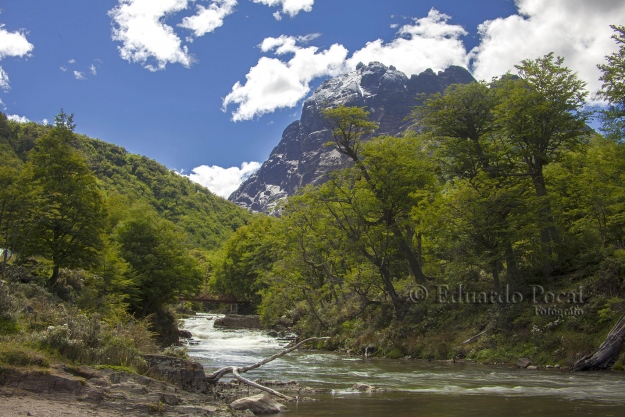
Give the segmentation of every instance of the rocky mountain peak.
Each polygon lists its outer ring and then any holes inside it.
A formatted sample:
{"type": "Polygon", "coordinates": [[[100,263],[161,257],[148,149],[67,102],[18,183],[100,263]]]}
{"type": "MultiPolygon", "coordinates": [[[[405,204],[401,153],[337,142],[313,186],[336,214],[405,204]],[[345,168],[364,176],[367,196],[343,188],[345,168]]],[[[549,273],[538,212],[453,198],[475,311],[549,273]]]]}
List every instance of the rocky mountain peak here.
{"type": "Polygon", "coordinates": [[[415,98],[422,93],[430,94],[444,91],[451,84],[473,82],[473,78],[467,70],[461,67],[452,66],[435,74],[431,69],[409,78],[392,66],[388,67],[378,62],[372,62],[367,65],[358,64],[354,71],[324,81],[303,104],[301,119],[290,124],[283,132],[282,139],[259,170],[249,178],[230,196],[229,200],[253,211],[270,212],[281,199],[294,194],[304,185],[324,183],[327,172],[346,166],[347,162],[336,150],[322,146],[333,138],[321,114],[322,109],[341,105],[366,107],[371,119],[380,125],[374,136],[385,134],[398,135],[405,131],[412,122],[405,120],[415,105],[419,104],[415,98]]]}

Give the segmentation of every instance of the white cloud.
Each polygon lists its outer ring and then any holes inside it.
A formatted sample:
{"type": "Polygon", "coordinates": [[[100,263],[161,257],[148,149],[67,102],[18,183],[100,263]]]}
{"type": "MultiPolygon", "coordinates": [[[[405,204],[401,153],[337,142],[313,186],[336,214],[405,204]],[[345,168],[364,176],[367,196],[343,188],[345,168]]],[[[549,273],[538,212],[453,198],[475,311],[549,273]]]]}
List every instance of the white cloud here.
{"type": "Polygon", "coordinates": [[[282,10],[274,13],[273,15],[276,20],[281,20],[281,14],[287,14],[291,17],[296,16],[300,11],[309,12],[311,11],[314,4],[314,0],[251,0],[255,3],[264,4],[271,7],[282,6],[282,10]]]}
{"type": "Polygon", "coordinates": [[[7,109],[7,107],[4,102],[0,99],[0,106],[5,112],[7,109]]]}
{"type": "Polygon", "coordinates": [[[194,168],[188,178],[197,183],[207,188],[217,195],[226,198],[239,187],[241,183],[251,176],[255,172],[260,168],[261,164],[258,162],[243,162],[240,168],[235,167],[225,168],[217,166],[210,166],[204,165],[194,168]]]}
{"type": "Polygon", "coordinates": [[[72,64],[76,63],[76,60],[75,59],[72,59],[68,60],[69,65],[70,64],[72,64]]]}
{"type": "Polygon", "coordinates": [[[117,47],[122,58],[132,63],[140,63],[148,70],[155,71],[164,69],[168,63],[179,63],[189,68],[193,60],[186,46],[181,46],[181,40],[175,33],[172,27],[165,24],[163,20],[169,15],[186,9],[188,5],[188,0],[119,0],[118,6],[108,12],[114,23],[112,36],[113,40],[122,42],[122,46],[117,47]]]}
{"type": "Polygon", "coordinates": [[[73,71],[74,77],[78,80],[85,80],[86,78],[82,72],[77,71],[73,71]]]}
{"type": "Polygon", "coordinates": [[[5,90],[9,90],[10,88],[9,78],[5,71],[4,71],[2,67],[0,67],[0,89],[5,90]]]}
{"type": "Polygon", "coordinates": [[[61,71],[66,72],[67,70],[67,68],[63,66],[61,66],[60,69],[61,71]]]}
{"type": "Polygon", "coordinates": [[[588,88],[592,93],[600,87],[599,75],[601,74],[596,65],[605,62],[604,57],[617,50],[617,45],[611,37],[613,33],[609,25],[622,23],[625,19],[625,2],[613,0],[596,0],[592,2],[581,0],[515,0],[520,14],[484,22],[479,28],[482,43],[469,54],[473,61],[473,71],[476,78],[488,80],[511,70],[524,59],[534,59],[551,52],[566,59],[564,64],[578,73],[579,77],[588,83],[588,88]]]}
{"type": "Polygon", "coordinates": [[[94,64],[91,64],[89,68],[93,76],[97,75],[97,70],[94,64]]]}
{"type": "MultiPolygon", "coordinates": [[[[0,61],[7,57],[18,57],[29,56],[34,47],[26,38],[26,35],[24,31],[10,32],[4,29],[5,25],[0,23],[0,61]]],[[[9,82],[9,78],[6,72],[0,66],[0,89],[9,90],[10,86],[9,82]]]]}
{"type": "Polygon", "coordinates": [[[392,65],[409,76],[431,68],[435,71],[443,70],[451,65],[468,66],[468,62],[466,50],[460,38],[468,34],[461,26],[448,24],[449,16],[441,13],[435,9],[431,9],[427,17],[414,19],[413,23],[402,26],[398,31],[397,36],[393,41],[386,44],[380,39],[367,43],[365,47],[353,53],[352,57],[347,62],[349,68],[354,69],[359,62],[367,63],[374,61],[381,62],[388,66],[392,65]]]}
{"type": "Polygon", "coordinates": [[[237,0],[216,0],[207,7],[201,5],[197,5],[197,14],[190,17],[185,17],[179,26],[194,31],[195,37],[201,37],[207,33],[212,32],[217,28],[223,25],[224,18],[233,13],[237,4],[237,0]]]}
{"type": "Polygon", "coordinates": [[[296,44],[300,42],[305,42],[317,36],[315,35],[300,38],[282,35],[278,38],[266,38],[259,46],[263,52],[275,51],[275,55],[294,54],[287,63],[276,58],[261,57],[256,66],[252,67],[246,76],[245,86],[238,82],[233,86],[231,92],[223,99],[223,109],[232,104],[239,105],[233,114],[232,121],[248,120],[260,115],[274,111],[279,108],[293,107],[310,92],[310,82],[315,78],[328,75],[333,76],[343,72],[343,66],[348,52],[342,45],[334,44],[329,49],[319,52],[318,48],[313,46],[304,48],[296,44]]]}
{"type": "Polygon", "coordinates": [[[14,115],[7,115],[7,119],[15,122],[22,123],[26,123],[30,122],[30,120],[24,116],[14,115]]]}
{"type": "Polygon", "coordinates": [[[44,125],[48,125],[49,123],[48,119],[44,118],[42,121],[43,126],[44,125]]]}

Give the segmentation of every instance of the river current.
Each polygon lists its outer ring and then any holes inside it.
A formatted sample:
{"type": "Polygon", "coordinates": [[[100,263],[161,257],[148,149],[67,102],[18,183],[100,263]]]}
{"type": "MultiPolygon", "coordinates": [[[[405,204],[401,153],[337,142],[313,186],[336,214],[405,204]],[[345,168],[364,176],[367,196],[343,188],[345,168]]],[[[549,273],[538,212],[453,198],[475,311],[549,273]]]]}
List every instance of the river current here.
{"type": "MultiPolygon", "coordinates": [[[[330,393],[313,395],[321,401],[288,404],[290,411],[283,415],[291,417],[328,416],[361,417],[386,416],[393,417],[416,416],[438,417],[459,416],[479,417],[506,416],[625,416],[625,372],[597,372],[577,373],[555,369],[528,370],[485,365],[374,358],[367,359],[350,357],[344,354],[303,350],[293,352],[246,374],[249,379],[269,379],[294,380],[305,386],[331,389],[330,393]],[[386,391],[367,393],[357,392],[351,388],[356,382],[370,384],[386,391]]],[[[278,352],[283,348],[283,343],[261,331],[214,329],[213,324],[216,315],[200,314],[196,317],[184,320],[184,327],[194,335],[193,344],[189,346],[189,354],[204,366],[207,373],[222,367],[233,365],[241,366],[250,365],[278,352]]]]}

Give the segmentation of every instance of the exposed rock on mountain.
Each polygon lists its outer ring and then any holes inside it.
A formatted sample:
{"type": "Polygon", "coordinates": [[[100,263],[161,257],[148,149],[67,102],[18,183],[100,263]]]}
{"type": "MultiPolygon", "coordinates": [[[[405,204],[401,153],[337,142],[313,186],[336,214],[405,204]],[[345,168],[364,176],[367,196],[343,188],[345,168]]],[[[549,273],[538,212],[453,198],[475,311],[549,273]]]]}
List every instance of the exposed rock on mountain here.
{"type": "Polygon", "coordinates": [[[348,163],[336,150],[322,146],[332,138],[321,114],[322,109],[341,105],[366,107],[372,120],[379,124],[379,128],[373,135],[378,136],[384,134],[397,135],[405,131],[412,122],[406,120],[413,106],[417,105],[417,95],[423,93],[430,94],[444,91],[448,85],[475,81],[465,68],[453,66],[436,74],[430,69],[409,78],[392,66],[387,67],[377,61],[367,65],[359,64],[355,71],[325,81],[303,105],[301,120],[291,123],[284,131],[281,141],[272,151],[269,158],[256,173],[246,180],[228,199],[253,211],[270,212],[281,199],[294,194],[304,185],[324,183],[325,174],[348,163]]]}

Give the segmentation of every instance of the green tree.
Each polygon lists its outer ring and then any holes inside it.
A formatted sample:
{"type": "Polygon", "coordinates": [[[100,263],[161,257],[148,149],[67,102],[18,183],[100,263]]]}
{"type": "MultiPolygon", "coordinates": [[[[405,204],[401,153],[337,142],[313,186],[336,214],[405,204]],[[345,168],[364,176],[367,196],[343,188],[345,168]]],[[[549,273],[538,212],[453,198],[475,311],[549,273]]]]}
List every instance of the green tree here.
{"type": "Polygon", "coordinates": [[[31,250],[35,253],[51,259],[53,264],[53,272],[48,282],[53,286],[57,280],[60,268],[92,267],[98,260],[98,252],[103,246],[102,235],[104,228],[106,215],[104,201],[98,188],[96,178],[89,169],[84,158],[72,146],[74,139],[73,129],[75,125],[72,116],[61,112],[56,118],[55,127],[37,140],[36,147],[30,154],[33,167],[33,178],[35,183],[40,186],[45,203],[46,211],[36,226],[33,235],[31,250]]]}
{"type": "Polygon", "coordinates": [[[34,228],[43,212],[44,202],[41,197],[40,189],[32,183],[32,171],[28,165],[20,169],[9,166],[0,166],[0,250],[2,248],[0,272],[4,277],[8,261],[13,257],[17,257],[28,242],[34,228]]]}
{"type": "Polygon", "coordinates": [[[276,251],[278,238],[272,235],[275,225],[278,221],[275,217],[259,216],[249,224],[238,229],[223,246],[221,255],[214,266],[214,273],[210,283],[211,289],[221,294],[230,294],[241,300],[252,301],[252,305],[257,305],[260,301],[257,293],[261,287],[261,276],[270,269],[277,256],[276,251]]]}
{"type": "Polygon", "coordinates": [[[165,304],[176,302],[177,296],[195,293],[202,283],[204,278],[195,258],[189,254],[185,235],[177,229],[173,223],[158,216],[152,208],[141,206],[131,210],[127,219],[120,224],[115,231],[115,237],[119,245],[120,256],[129,264],[129,272],[135,291],[131,300],[131,306],[135,313],[143,317],[155,312],[159,312],[165,304]]]}
{"type": "MultiPolygon", "coordinates": [[[[495,288],[499,287],[499,274],[505,262],[508,278],[516,275],[517,257],[513,248],[511,217],[524,206],[520,201],[526,197],[524,177],[515,177],[515,162],[511,161],[509,148],[499,131],[494,112],[499,100],[496,89],[484,83],[453,85],[447,88],[444,95],[436,94],[429,97],[423,105],[414,109],[413,114],[423,130],[432,136],[431,153],[446,185],[443,194],[439,196],[437,203],[439,210],[438,227],[431,232],[435,237],[439,254],[450,263],[478,265],[492,274],[495,288]]],[[[432,205],[429,210],[437,211],[432,205]]]]}
{"type": "MultiPolygon", "coordinates": [[[[559,161],[565,152],[573,150],[587,142],[590,131],[586,124],[589,114],[584,108],[586,94],[585,85],[572,70],[563,66],[563,57],[554,58],[552,53],[534,60],[524,60],[521,65],[517,65],[518,78],[506,77],[497,84],[497,92],[500,98],[495,109],[496,122],[500,128],[500,133],[508,145],[511,160],[519,162],[520,175],[526,175],[531,178],[536,195],[541,201],[540,220],[544,226],[541,232],[542,243],[546,246],[552,240],[555,244],[559,241],[549,200],[547,187],[543,170],[548,164],[559,161]]],[[[548,253],[552,250],[545,248],[548,253]]]]}
{"type": "MultiPolygon", "coordinates": [[[[394,182],[388,180],[390,172],[413,172],[420,178],[411,185],[414,191],[425,186],[428,181],[423,174],[423,166],[414,166],[420,163],[411,159],[419,149],[413,145],[412,151],[402,148],[409,153],[398,152],[393,146],[403,146],[404,142],[400,140],[396,142],[389,138],[379,140],[384,143],[383,152],[387,152],[394,157],[380,158],[381,153],[375,151],[375,146],[369,149],[370,156],[363,154],[363,136],[374,131],[377,126],[374,122],[369,121],[368,114],[363,108],[355,107],[345,107],[341,105],[337,108],[324,110],[323,114],[332,131],[334,140],[326,145],[334,147],[341,153],[347,156],[354,163],[372,194],[382,204],[379,221],[384,222],[396,239],[408,263],[412,274],[417,282],[424,282],[427,278],[423,272],[419,257],[413,243],[413,234],[410,228],[402,227],[402,220],[408,217],[410,208],[405,205],[405,181],[394,182]],[[413,166],[406,166],[405,162],[413,166]]],[[[397,301],[390,286],[388,286],[391,296],[397,301]]],[[[395,175],[395,181],[400,179],[395,175]]]]}
{"type": "Polygon", "coordinates": [[[609,137],[620,141],[625,138],[625,26],[611,25],[612,28],[615,32],[612,37],[617,43],[619,48],[618,51],[606,57],[607,63],[598,65],[603,74],[599,79],[604,82],[598,96],[606,99],[610,103],[608,108],[602,112],[603,130],[609,137]]]}
{"type": "Polygon", "coordinates": [[[493,160],[493,140],[496,127],[493,111],[497,102],[497,98],[493,90],[483,83],[474,82],[469,84],[455,84],[448,87],[443,96],[439,93],[429,96],[424,105],[415,108],[412,115],[423,129],[432,133],[437,142],[437,151],[440,165],[448,175],[466,179],[474,178],[481,170],[487,171],[492,170],[493,160]]]}

